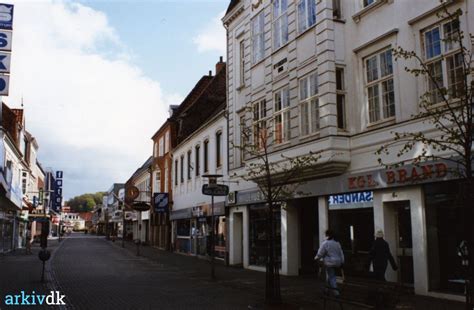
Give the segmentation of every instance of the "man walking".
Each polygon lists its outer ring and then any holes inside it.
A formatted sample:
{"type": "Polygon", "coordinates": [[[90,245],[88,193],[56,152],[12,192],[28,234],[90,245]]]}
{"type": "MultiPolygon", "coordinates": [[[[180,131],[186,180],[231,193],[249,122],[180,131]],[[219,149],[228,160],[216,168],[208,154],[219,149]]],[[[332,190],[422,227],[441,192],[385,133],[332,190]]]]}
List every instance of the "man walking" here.
{"type": "Polygon", "coordinates": [[[337,286],[336,278],[336,274],[337,268],[340,268],[344,263],[344,255],[341,246],[338,242],[334,240],[334,235],[331,230],[327,230],[325,234],[326,235],[326,239],[321,245],[316,256],[315,255],[315,260],[322,260],[326,270],[326,274],[328,285],[331,290],[335,296],[339,296],[339,292],[337,286]]]}

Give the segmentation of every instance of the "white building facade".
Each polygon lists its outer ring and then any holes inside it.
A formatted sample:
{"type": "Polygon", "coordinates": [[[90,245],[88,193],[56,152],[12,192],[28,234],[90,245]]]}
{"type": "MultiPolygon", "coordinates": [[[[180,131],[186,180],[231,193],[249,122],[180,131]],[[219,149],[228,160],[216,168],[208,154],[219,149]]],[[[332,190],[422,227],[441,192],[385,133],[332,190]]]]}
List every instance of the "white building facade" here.
{"type": "MultiPolygon", "coordinates": [[[[432,125],[411,118],[419,112],[418,99],[430,88],[424,77],[415,77],[404,70],[407,63],[396,61],[391,49],[398,46],[415,51],[439,70],[443,84],[449,86],[455,79],[455,57],[460,50],[441,41],[458,25],[466,33],[474,33],[468,12],[474,9],[472,1],[451,1],[448,6],[450,12],[460,7],[464,13],[456,26],[441,20],[435,14],[442,9],[440,3],[434,0],[412,1],[374,0],[335,1],[331,0],[260,1],[231,1],[223,22],[227,30],[229,137],[229,175],[242,175],[253,160],[231,145],[240,145],[242,127],[271,132],[270,159],[277,160],[284,154],[290,156],[307,154],[311,151],[321,151],[321,158],[300,188],[308,195],[288,200],[277,216],[281,221],[279,233],[282,274],[297,275],[311,270],[313,257],[328,228],[336,232],[346,253],[346,274],[361,276],[369,273],[369,252],[376,231],[382,228],[400,267],[398,273],[388,269],[386,279],[412,285],[418,294],[462,299],[463,286],[456,283],[460,276],[460,262],[456,260],[456,247],[463,237],[461,228],[451,232],[449,224],[462,219],[463,210],[454,202],[458,183],[448,180],[446,162],[431,162],[418,167],[407,165],[394,169],[386,169],[379,164],[375,152],[380,146],[394,140],[391,131],[435,132],[432,125]]],[[[265,270],[264,213],[265,204],[254,183],[235,177],[239,184],[232,183],[229,204],[229,263],[259,270],[265,270]]],[[[384,160],[389,163],[398,161],[395,148],[384,160]]],[[[409,161],[412,153],[403,158],[409,161]]]]}
{"type": "Polygon", "coordinates": [[[211,203],[211,196],[207,196],[202,193],[203,184],[208,184],[208,179],[204,176],[208,174],[216,174],[224,176],[216,182],[221,183],[228,180],[227,141],[227,122],[223,110],[212,117],[173,149],[173,186],[172,239],[175,251],[190,255],[205,256],[210,254],[210,235],[212,227],[212,214],[214,214],[215,248],[215,254],[217,258],[226,259],[226,236],[225,197],[219,196],[214,197],[214,209],[211,203]]]}

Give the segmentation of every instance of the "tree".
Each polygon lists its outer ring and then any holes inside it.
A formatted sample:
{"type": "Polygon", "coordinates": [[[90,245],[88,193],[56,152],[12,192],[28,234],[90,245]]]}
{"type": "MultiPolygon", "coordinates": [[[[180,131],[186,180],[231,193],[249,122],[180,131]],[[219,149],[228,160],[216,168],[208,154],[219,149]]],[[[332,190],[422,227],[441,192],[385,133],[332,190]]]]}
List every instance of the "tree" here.
{"type": "MultiPolygon", "coordinates": [[[[276,225],[275,214],[285,201],[303,193],[296,191],[304,180],[304,176],[317,162],[320,158],[320,152],[311,153],[301,156],[288,156],[282,153],[277,157],[273,152],[274,140],[282,138],[283,130],[283,124],[276,124],[273,131],[268,129],[266,121],[260,121],[252,128],[241,124],[241,143],[232,145],[241,151],[246,161],[245,169],[246,173],[236,176],[255,183],[263,196],[266,206],[266,213],[265,234],[267,246],[266,259],[266,273],[265,302],[270,303],[281,303],[281,297],[279,271],[281,262],[277,261],[276,244],[276,225]]],[[[253,108],[246,106],[246,112],[259,113],[253,109],[261,109],[257,106],[253,108]]]]}
{"type": "Polygon", "coordinates": [[[105,193],[103,192],[98,192],[94,193],[88,193],[80,195],[72,198],[66,202],[66,205],[70,206],[71,210],[74,212],[85,212],[92,211],[95,206],[101,204],[102,202],[102,197],[103,197],[105,193]]]}
{"type": "Polygon", "coordinates": [[[380,155],[387,155],[395,149],[397,156],[400,160],[388,164],[380,157],[379,163],[386,166],[399,166],[410,160],[415,166],[423,162],[441,160],[451,163],[449,173],[459,179],[459,195],[460,203],[464,208],[465,212],[464,235],[470,250],[468,260],[472,263],[466,266],[466,304],[469,309],[469,305],[472,301],[472,290],[469,284],[473,278],[474,227],[472,220],[474,215],[472,202],[474,198],[473,160],[473,147],[474,131],[473,122],[474,98],[472,72],[474,37],[471,33],[467,38],[460,26],[460,18],[463,13],[461,9],[453,10],[449,9],[447,2],[442,2],[442,9],[436,16],[443,22],[445,35],[437,45],[440,52],[442,44],[447,49],[451,49],[449,56],[442,55],[437,59],[449,62],[451,69],[448,73],[448,86],[444,85],[437,63],[431,60],[427,61],[425,55],[421,56],[414,51],[410,51],[398,46],[392,51],[396,61],[403,61],[410,64],[405,67],[405,71],[417,77],[425,78],[429,90],[420,97],[419,106],[419,112],[411,117],[420,120],[436,129],[437,135],[429,131],[423,132],[391,132],[394,136],[393,141],[382,146],[376,153],[380,155]],[[400,158],[406,158],[410,155],[409,159],[401,160],[400,158]]]}

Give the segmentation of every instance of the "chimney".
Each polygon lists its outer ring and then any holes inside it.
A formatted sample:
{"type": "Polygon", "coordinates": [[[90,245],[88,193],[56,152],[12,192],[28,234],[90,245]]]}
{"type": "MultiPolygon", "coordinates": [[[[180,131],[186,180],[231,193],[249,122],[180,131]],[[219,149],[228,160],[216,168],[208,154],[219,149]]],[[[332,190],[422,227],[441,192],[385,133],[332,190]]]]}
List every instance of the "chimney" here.
{"type": "Polygon", "coordinates": [[[212,77],[212,70],[209,70],[209,74],[208,72],[209,77],[212,77]]]}
{"type": "Polygon", "coordinates": [[[219,61],[216,65],[216,76],[225,66],[225,62],[223,62],[223,58],[224,57],[220,56],[219,61]]]}

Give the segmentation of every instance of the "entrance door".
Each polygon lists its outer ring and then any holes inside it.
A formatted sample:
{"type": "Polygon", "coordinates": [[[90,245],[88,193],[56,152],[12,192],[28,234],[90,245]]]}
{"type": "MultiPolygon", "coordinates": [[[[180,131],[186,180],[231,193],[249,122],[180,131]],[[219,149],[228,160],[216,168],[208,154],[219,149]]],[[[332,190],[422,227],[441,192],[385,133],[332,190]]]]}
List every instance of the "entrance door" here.
{"type": "Polygon", "coordinates": [[[233,224],[233,247],[234,251],[233,258],[233,264],[236,265],[242,265],[243,263],[243,213],[239,212],[237,214],[237,212],[233,214],[234,219],[233,224]]]}
{"type": "Polygon", "coordinates": [[[298,204],[300,224],[301,267],[299,273],[302,274],[310,274],[316,272],[314,257],[318,249],[319,242],[318,219],[318,202],[314,199],[299,199],[294,202],[298,204]]]}
{"type": "Polygon", "coordinates": [[[398,259],[399,267],[399,278],[402,283],[409,284],[413,284],[414,282],[413,260],[412,243],[412,231],[410,207],[409,201],[396,202],[396,223],[397,235],[396,233],[397,241],[396,254],[398,259]]]}

